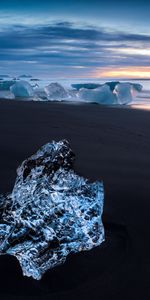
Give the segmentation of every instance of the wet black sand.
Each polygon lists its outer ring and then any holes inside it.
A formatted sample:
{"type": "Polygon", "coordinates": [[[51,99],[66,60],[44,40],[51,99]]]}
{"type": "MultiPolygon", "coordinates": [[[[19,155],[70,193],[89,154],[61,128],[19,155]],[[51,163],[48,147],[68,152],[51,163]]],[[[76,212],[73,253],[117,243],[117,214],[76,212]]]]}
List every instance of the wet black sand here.
{"type": "Polygon", "coordinates": [[[68,139],[76,155],[75,168],[77,172],[93,181],[99,179],[104,181],[105,191],[105,204],[103,218],[106,230],[106,242],[89,252],[79,254],[69,257],[64,265],[48,271],[40,282],[23,277],[17,259],[5,255],[0,257],[0,299],[48,299],[52,300],[97,299],[114,299],[118,300],[131,299],[150,299],[150,112],[130,109],[110,108],[97,105],[74,105],[58,103],[43,103],[8,101],[0,101],[0,193],[8,192],[12,189],[16,175],[15,171],[17,167],[24,159],[32,154],[42,145],[52,140],[68,139]]]}

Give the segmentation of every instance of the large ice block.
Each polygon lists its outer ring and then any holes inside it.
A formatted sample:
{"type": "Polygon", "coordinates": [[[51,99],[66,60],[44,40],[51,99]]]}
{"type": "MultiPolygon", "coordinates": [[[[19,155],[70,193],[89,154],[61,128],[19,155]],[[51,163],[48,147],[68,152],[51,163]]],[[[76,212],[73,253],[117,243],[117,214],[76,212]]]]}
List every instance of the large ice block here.
{"type": "Polygon", "coordinates": [[[8,254],[13,255],[19,260],[24,275],[31,276],[35,279],[40,279],[47,270],[65,262],[66,258],[68,254],[85,250],[89,250],[96,246],[99,246],[104,240],[104,229],[102,221],[103,203],[104,193],[103,188],[103,184],[100,182],[91,183],[87,180],[75,174],[73,170],[74,155],[67,141],[62,141],[58,142],[52,142],[45,145],[35,154],[23,162],[17,171],[17,178],[12,193],[7,196],[0,196],[0,254],[8,254]]]}
{"type": "Polygon", "coordinates": [[[10,91],[15,95],[15,97],[29,98],[33,96],[34,95],[34,91],[31,85],[26,81],[17,81],[15,84],[10,87],[10,91]]]}
{"type": "Polygon", "coordinates": [[[101,85],[103,86],[93,89],[89,89],[83,88],[79,90],[79,98],[83,99],[84,100],[89,102],[93,102],[101,104],[116,104],[117,102],[116,95],[113,94],[108,85],[101,85]]]}
{"type": "Polygon", "coordinates": [[[61,100],[65,99],[69,97],[69,93],[63,86],[56,82],[57,83],[53,82],[52,83],[45,87],[44,89],[46,93],[48,101],[49,100],[61,100]]]}

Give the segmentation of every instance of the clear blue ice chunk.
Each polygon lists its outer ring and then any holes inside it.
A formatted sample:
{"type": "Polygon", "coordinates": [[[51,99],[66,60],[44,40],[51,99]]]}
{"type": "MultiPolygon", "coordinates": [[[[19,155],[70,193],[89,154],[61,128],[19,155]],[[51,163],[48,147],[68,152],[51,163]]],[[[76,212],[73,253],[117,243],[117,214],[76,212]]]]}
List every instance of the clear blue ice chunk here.
{"type": "Polygon", "coordinates": [[[24,161],[18,169],[16,181],[11,195],[0,196],[0,254],[9,254],[15,256],[19,261],[24,275],[32,277],[38,281],[47,270],[65,262],[66,258],[68,254],[91,249],[101,244],[104,240],[104,229],[102,221],[103,204],[104,196],[103,184],[100,182],[91,183],[87,180],[75,174],[73,169],[74,155],[67,141],[53,142],[45,145],[33,155],[24,161]]]}

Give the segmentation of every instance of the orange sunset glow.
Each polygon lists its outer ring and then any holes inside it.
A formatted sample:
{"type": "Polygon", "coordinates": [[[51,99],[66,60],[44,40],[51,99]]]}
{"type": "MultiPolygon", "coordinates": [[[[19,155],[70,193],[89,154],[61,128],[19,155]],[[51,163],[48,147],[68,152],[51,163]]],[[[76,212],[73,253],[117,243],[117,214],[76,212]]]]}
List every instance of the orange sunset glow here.
{"type": "Polygon", "coordinates": [[[122,67],[118,67],[114,66],[116,67],[107,67],[102,69],[98,69],[96,72],[96,77],[112,78],[142,78],[149,79],[150,77],[150,67],[148,66],[139,66],[133,67],[135,66],[122,67]]]}

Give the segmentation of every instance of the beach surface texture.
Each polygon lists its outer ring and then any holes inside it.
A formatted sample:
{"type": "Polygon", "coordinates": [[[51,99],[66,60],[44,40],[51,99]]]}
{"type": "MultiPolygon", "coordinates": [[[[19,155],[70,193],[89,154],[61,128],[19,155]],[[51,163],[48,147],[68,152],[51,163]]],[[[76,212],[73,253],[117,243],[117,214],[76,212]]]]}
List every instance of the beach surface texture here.
{"type": "Polygon", "coordinates": [[[150,116],[148,111],[107,107],[91,104],[47,103],[28,102],[0,100],[0,194],[10,192],[13,188],[16,176],[16,170],[22,161],[33,154],[43,145],[53,140],[57,141],[67,139],[76,155],[75,170],[79,175],[87,178],[92,182],[98,180],[104,182],[105,197],[104,204],[103,220],[106,234],[104,243],[90,251],[77,254],[69,257],[65,264],[48,271],[39,282],[23,277],[18,261],[13,257],[5,255],[0,257],[0,278],[1,286],[0,299],[45,299],[57,300],[92,299],[111,299],[120,300],[141,299],[148,300],[147,295],[150,295],[150,170],[150,116]]]}

